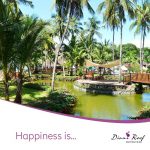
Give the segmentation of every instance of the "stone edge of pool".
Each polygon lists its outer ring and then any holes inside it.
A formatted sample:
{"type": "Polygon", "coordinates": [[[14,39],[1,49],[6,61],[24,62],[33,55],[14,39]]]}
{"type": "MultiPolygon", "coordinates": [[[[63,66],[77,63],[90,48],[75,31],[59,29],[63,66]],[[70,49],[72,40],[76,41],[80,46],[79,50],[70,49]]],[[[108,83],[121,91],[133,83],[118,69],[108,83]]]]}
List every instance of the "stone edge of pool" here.
{"type": "Polygon", "coordinates": [[[135,94],[135,87],[132,85],[125,85],[121,83],[113,82],[101,82],[89,80],[78,80],[74,82],[74,88],[80,91],[89,93],[98,94],[116,95],[128,95],[135,94]]]}

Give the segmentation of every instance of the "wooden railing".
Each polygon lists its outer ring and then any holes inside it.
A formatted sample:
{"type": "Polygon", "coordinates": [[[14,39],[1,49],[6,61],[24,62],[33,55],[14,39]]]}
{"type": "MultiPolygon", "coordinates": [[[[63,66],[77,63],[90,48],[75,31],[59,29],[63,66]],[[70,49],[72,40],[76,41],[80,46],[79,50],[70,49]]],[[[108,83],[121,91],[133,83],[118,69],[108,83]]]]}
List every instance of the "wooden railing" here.
{"type": "Polygon", "coordinates": [[[150,84],[150,73],[138,73],[134,74],[129,74],[123,75],[123,82],[126,83],[132,83],[130,82],[137,83],[150,84]]]}

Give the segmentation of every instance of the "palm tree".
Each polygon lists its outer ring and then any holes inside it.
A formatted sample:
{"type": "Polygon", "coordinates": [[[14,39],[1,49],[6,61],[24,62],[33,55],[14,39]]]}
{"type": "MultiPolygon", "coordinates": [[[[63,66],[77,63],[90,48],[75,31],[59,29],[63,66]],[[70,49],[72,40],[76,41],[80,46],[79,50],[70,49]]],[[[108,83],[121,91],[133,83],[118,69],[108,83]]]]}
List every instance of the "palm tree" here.
{"type": "Polygon", "coordinates": [[[103,19],[104,23],[106,23],[108,28],[109,26],[113,32],[113,38],[112,42],[113,40],[112,49],[113,55],[112,59],[114,62],[115,56],[115,51],[114,53],[115,45],[115,30],[118,29],[120,21],[119,20],[118,14],[115,9],[115,3],[111,0],[107,1],[109,0],[104,0],[106,1],[101,2],[98,7],[98,12],[102,12],[103,9],[105,9],[104,13],[103,14],[103,19]]]}
{"type": "Polygon", "coordinates": [[[14,9],[15,5],[13,3],[12,5],[6,1],[0,0],[0,11],[1,9],[0,16],[0,55],[2,64],[2,68],[4,77],[5,97],[6,100],[9,100],[9,73],[10,65],[13,55],[13,48],[15,41],[15,33],[16,27],[18,23],[19,19],[18,21],[19,15],[17,13],[16,9],[14,9]]]}
{"type": "Polygon", "coordinates": [[[110,44],[110,42],[106,40],[104,42],[98,43],[97,43],[96,47],[95,47],[93,52],[92,55],[96,63],[103,64],[109,62],[107,61],[111,61],[112,55],[110,44]]]}
{"type": "Polygon", "coordinates": [[[67,21],[66,26],[62,36],[61,42],[59,44],[56,48],[56,53],[54,65],[53,69],[52,82],[52,90],[51,88],[52,92],[54,89],[55,75],[57,62],[60,50],[62,47],[66,34],[67,33],[71,18],[75,17],[75,18],[79,19],[84,16],[83,15],[82,9],[84,5],[87,7],[90,12],[94,13],[94,12],[88,1],[89,0],[77,0],[79,1],[75,0],[55,0],[56,12],[59,14],[61,14],[61,17],[67,21]]]}
{"type": "MultiPolygon", "coordinates": [[[[82,64],[83,61],[80,58],[84,55],[81,54],[81,48],[82,50],[83,46],[80,42],[79,44],[78,36],[79,38],[78,34],[79,34],[82,29],[83,31],[82,24],[79,20],[75,18],[71,18],[69,27],[68,28],[68,33],[65,35],[67,35],[66,39],[68,40],[69,44],[68,46],[65,45],[64,49],[62,53],[62,56],[64,56],[64,59],[67,58],[68,61],[69,59],[69,57],[75,59],[73,60],[74,64],[72,66],[69,60],[67,64],[68,65],[70,65],[71,70],[70,74],[73,75],[73,66],[75,66],[76,72],[77,74],[78,66],[78,65],[82,64]],[[78,60],[79,58],[81,62],[80,64],[78,60]],[[66,54],[67,56],[67,57],[65,56],[66,54]],[[70,52],[70,57],[69,55],[70,52]],[[67,51],[66,49],[67,48],[67,51]]],[[[65,62],[64,60],[64,64],[65,64],[65,62]]]]}
{"type": "Polygon", "coordinates": [[[49,25],[46,25],[45,27],[40,33],[37,40],[35,45],[34,47],[35,51],[33,51],[32,57],[30,61],[28,63],[28,68],[34,67],[32,68],[34,68],[34,72],[37,73],[38,71],[38,67],[39,65],[43,65],[43,61],[45,61],[45,63],[48,59],[49,61],[49,65],[51,69],[51,65],[54,60],[54,44],[55,44],[53,40],[53,33],[50,33],[49,30],[51,29],[51,25],[47,24],[49,25]]]}
{"type": "Polygon", "coordinates": [[[93,40],[95,35],[98,35],[96,36],[101,37],[101,35],[99,31],[100,27],[99,24],[100,26],[100,21],[96,21],[98,20],[94,17],[91,18],[90,17],[88,22],[85,22],[86,27],[87,25],[86,29],[87,27],[86,31],[88,32],[89,38],[91,41],[93,40]]]}
{"type": "MultiPolygon", "coordinates": [[[[57,37],[59,37],[59,44],[61,42],[63,37],[63,33],[65,29],[66,25],[66,21],[65,20],[62,16],[61,10],[61,6],[59,9],[59,13],[56,15],[52,16],[53,20],[52,19],[53,24],[52,22],[53,30],[53,35],[57,37]]],[[[62,62],[63,72],[64,78],[65,76],[65,70],[64,61],[64,57],[63,52],[60,53],[63,64],[62,62]]],[[[65,38],[68,36],[66,32],[66,37],[65,38]]]]}
{"type": "Polygon", "coordinates": [[[45,27],[45,23],[41,21],[40,21],[36,18],[28,17],[24,17],[21,25],[18,29],[16,35],[17,42],[15,46],[16,51],[15,52],[15,60],[16,60],[15,64],[17,64],[18,73],[17,84],[17,88],[15,102],[21,104],[22,100],[22,93],[23,77],[23,73],[25,65],[26,65],[32,56],[32,54],[34,50],[34,48],[38,41],[38,37],[40,33],[43,29],[45,27]]]}
{"type": "Polygon", "coordinates": [[[66,65],[71,68],[69,69],[71,70],[70,73],[71,77],[73,74],[73,65],[76,69],[76,73],[77,73],[78,67],[82,67],[84,63],[86,58],[87,58],[87,52],[85,48],[84,50],[84,45],[79,42],[81,41],[78,41],[76,36],[74,34],[71,39],[69,44],[67,45],[65,45],[64,52],[65,57],[66,61],[66,65]]]}
{"type": "Polygon", "coordinates": [[[84,32],[85,32],[84,43],[85,43],[85,47],[88,53],[89,59],[91,59],[93,62],[92,53],[97,42],[95,37],[97,36],[97,37],[101,38],[101,33],[99,31],[100,27],[99,24],[100,26],[100,21],[96,21],[98,20],[94,17],[91,18],[90,17],[88,22],[85,22],[86,28],[84,32]]]}
{"type": "Polygon", "coordinates": [[[131,24],[130,29],[136,28],[135,33],[135,35],[140,33],[141,35],[141,39],[140,44],[141,42],[140,49],[140,68],[141,72],[143,71],[143,67],[144,53],[144,48],[146,33],[150,31],[150,2],[147,0],[143,2],[142,6],[138,5],[136,6],[135,21],[131,24]]]}
{"type": "MultiPolygon", "coordinates": [[[[33,6],[33,5],[32,1],[26,0],[6,0],[7,2],[16,4],[19,3],[20,3],[31,6],[32,8],[33,6]]],[[[17,8],[17,5],[16,6],[17,8]]]]}
{"type": "MultiPolygon", "coordinates": [[[[15,32],[16,28],[19,24],[20,20],[20,17],[22,14],[19,8],[18,7],[18,3],[19,1],[11,0],[0,0],[0,11],[1,9],[0,16],[0,57],[1,57],[0,59],[2,63],[2,67],[4,78],[5,95],[5,99],[8,100],[9,100],[9,74],[12,58],[14,53],[13,50],[15,49],[13,49],[15,41],[15,32]]],[[[31,5],[31,2],[26,0],[19,0],[21,1],[19,2],[23,2],[27,4],[27,3],[31,5]]]]}
{"type": "Polygon", "coordinates": [[[136,2],[136,0],[116,0],[112,3],[114,3],[115,10],[118,14],[120,23],[120,60],[119,75],[119,82],[121,82],[121,74],[122,58],[122,53],[123,47],[122,49],[123,34],[123,24],[124,24],[126,20],[126,16],[125,13],[127,12],[130,18],[133,18],[134,17],[134,13],[133,2],[136,2]]]}

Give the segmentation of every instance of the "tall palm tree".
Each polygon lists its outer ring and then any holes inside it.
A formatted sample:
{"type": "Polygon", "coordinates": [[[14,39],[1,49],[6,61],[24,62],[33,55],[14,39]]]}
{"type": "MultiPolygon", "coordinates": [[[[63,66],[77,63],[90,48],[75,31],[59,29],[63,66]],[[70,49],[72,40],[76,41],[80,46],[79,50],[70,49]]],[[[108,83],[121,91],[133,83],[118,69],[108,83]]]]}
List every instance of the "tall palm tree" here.
{"type": "Polygon", "coordinates": [[[115,45],[115,30],[118,29],[120,21],[119,20],[118,14],[115,9],[115,2],[114,4],[112,0],[107,1],[108,0],[106,0],[102,2],[101,2],[98,7],[98,12],[102,12],[104,8],[105,10],[103,14],[103,19],[104,23],[106,23],[108,28],[109,27],[110,27],[113,33],[113,38],[112,42],[113,40],[112,47],[112,54],[113,52],[112,58],[113,62],[115,58],[115,51],[114,53],[115,45]]]}
{"type": "Polygon", "coordinates": [[[15,5],[13,4],[8,3],[7,1],[1,0],[0,1],[0,11],[1,9],[0,16],[0,57],[2,63],[2,67],[4,79],[5,95],[5,99],[8,100],[9,100],[9,73],[10,65],[13,55],[13,48],[15,41],[15,34],[16,26],[18,25],[18,21],[19,15],[17,13],[16,9],[14,9],[15,5]]]}
{"type": "Polygon", "coordinates": [[[70,24],[68,30],[68,35],[72,37],[72,36],[76,35],[77,37],[78,35],[83,29],[82,25],[83,25],[80,21],[75,18],[72,18],[70,22],[70,24]]]}
{"type": "Polygon", "coordinates": [[[90,17],[88,22],[85,22],[86,27],[87,25],[86,29],[87,27],[86,31],[88,32],[89,39],[92,41],[93,40],[95,35],[99,37],[100,38],[101,37],[101,33],[99,31],[100,27],[99,24],[100,26],[100,21],[99,21],[94,17],[91,18],[90,17]]]}
{"type": "Polygon", "coordinates": [[[96,42],[97,44],[95,36],[96,36],[100,38],[101,38],[101,33],[99,32],[100,26],[100,21],[99,21],[94,17],[90,18],[89,18],[88,22],[85,22],[86,27],[85,32],[86,34],[85,35],[86,37],[84,41],[85,45],[85,47],[89,55],[89,60],[90,58],[93,62],[92,53],[94,49],[94,46],[96,46],[96,42]]]}
{"type": "Polygon", "coordinates": [[[21,0],[17,1],[13,0],[0,0],[0,11],[1,9],[0,16],[0,58],[2,63],[2,67],[4,78],[5,95],[5,99],[8,100],[9,100],[9,80],[8,82],[9,76],[10,65],[14,52],[13,53],[13,48],[15,41],[15,32],[16,28],[19,24],[20,20],[20,17],[22,14],[19,8],[18,7],[18,2],[23,2],[27,4],[27,3],[31,5],[31,2],[26,0],[21,0]]]}
{"type": "Polygon", "coordinates": [[[126,11],[131,19],[132,18],[134,17],[134,10],[133,3],[137,1],[135,0],[115,0],[113,1],[115,8],[115,9],[118,14],[119,19],[120,23],[120,60],[119,75],[119,82],[121,82],[121,74],[122,70],[121,72],[122,60],[122,53],[123,47],[122,49],[123,34],[123,24],[125,23],[126,19],[126,11]]]}
{"type": "Polygon", "coordinates": [[[32,56],[33,50],[34,52],[34,47],[37,43],[38,37],[40,33],[44,28],[45,27],[45,23],[41,21],[40,22],[37,18],[25,17],[24,16],[22,23],[19,27],[17,31],[16,36],[17,42],[15,46],[15,60],[16,60],[15,64],[17,64],[18,73],[17,84],[17,88],[15,102],[21,104],[22,100],[22,93],[23,77],[23,73],[25,65],[26,65],[32,56]]]}
{"type": "MultiPolygon", "coordinates": [[[[63,36],[64,29],[65,31],[66,23],[65,18],[62,17],[61,8],[60,6],[59,9],[58,14],[57,14],[53,16],[52,15],[53,21],[52,20],[53,24],[52,22],[53,30],[53,35],[57,37],[59,37],[59,44],[62,40],[63,36]]],[[[64,56],[62,51],[61,53],[61,57],[63,64],[62,62],[63,72],[64,78],[65,76],[65,71],[64,60],[64,56]]],[[[68,36],[66,33],[66,38],[68,36]]]]}
{"type": "Polygon", "coordinates": [[[135,36],[137,34],[141,34],[141,38],[140,43],[141,43],[140,48],[140,69],[142,73],[143,69],[143,65],[144,55],[144,50],[145,38],[147,34],[148,31],[149,33],[150,29],[150,2],[147,0],[145,0],[142,4],[142,6],[138,5],[136,7],[135,19],[133,23],[131,24],[130,29],[136,28],[135,32],[135,36]]]}
{"type": "Polygon", "coordinates": [[[83,17],[83,12],[82,10],[83,6],[86,6],[90,12],[94,13],[94,12],[88,1],[89,0],[55,0],[54,3],[55,1],[56,12],[60,14],[61,12],[61,17],[65,19],[67,23],[64,31],[62,37],[61,41],[58,46],[57,44],[56,51],[55,61],[54,63],[52,79],[52,92],[54,89],[55,75],[57,62],[60,50],[61,49],[67,32],[70,22],[71,18],[76,17],[74,18],[81,19],[79,18],[83,17]]]}

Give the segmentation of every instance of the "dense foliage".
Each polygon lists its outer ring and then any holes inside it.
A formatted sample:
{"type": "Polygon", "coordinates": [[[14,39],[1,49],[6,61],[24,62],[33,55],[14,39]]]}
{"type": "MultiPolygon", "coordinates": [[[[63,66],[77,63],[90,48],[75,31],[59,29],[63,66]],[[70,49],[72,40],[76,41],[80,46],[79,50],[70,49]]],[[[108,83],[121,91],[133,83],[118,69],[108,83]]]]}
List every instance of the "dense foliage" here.
{"type": "Polygon", "coordinates": [[[26,83],[22,86],[29,89],[41,90],[42,91],[46,90],[46,88],[45,87],[40,85],[36,83],[26,83]]]}
{"type": "Polygon", "coordinates": [[[54,92],[50,92],[49,97],[36,101],[31,101],[33,102],[27,103],[31,106],[32,106],[46,110],[58,112],[63,113],[69,114],[73,113],[74,107],[76,106],[77,102],[77,98],[69,93],[65,91],[52,91],[54,92]]]}
{"type": "Polygon", "coordinates": [[[33,7],[34,4],[30,1],[26,0],[0,0],[0,67],[4,75],[3,80],[5,90],[4,95],[6,100],[9,100],[9,88],[11,79],[15,79],[17,85],[15,103],[22,103],[22,89],[24,82],[24,77],[27,76],[32,77],[32,73],[38,73],[43,69],[51,75],[52,83],[52,90],[54,90],[54,84],[57,67],[61,65],[65,79],[65,72],[72,76],[77,75],[81,76],[82,72],[81,68],[83,68],[86,58],[94,62],[101,64],[120,59],[120,64],[127,63],[131,65],[130,71],[137,72],[142,71],[143,65],[150,63],[150,48],[145,48],[145,39],[150,30],[150,3],[148,0],[144,0],[143,3],[133,0],[112,1],[104,0],[98,3],[98,12],[103,16],[102,20],[98,20],[94,15],[95,10],[91,7],[89,0],[67,1],[69,0],[56,0],[54,4],[56,8],[56,14],[47,21],[31,16],[27,16],[22,13],[20,9],[20,3],[33,7]],[[141,34],[141,40],[138,42],[141,43],[141,47],[139,48],[132,44],[122,44],[123,36],[124,34],[123,29],[125,21],[130,18],[132,23],[130,29],[135,30],[135,34],[141,34]],[[111,41],[105,40],[100,32],[103,27],[112,29],[113,38],[111,41]],[[79,20],[83,17],[83,7],[86,7],[93,16],[86,22],[79,20]],[[120,30],[120,45],[115,45],[115,34],[116,30],[120,30]]]}

